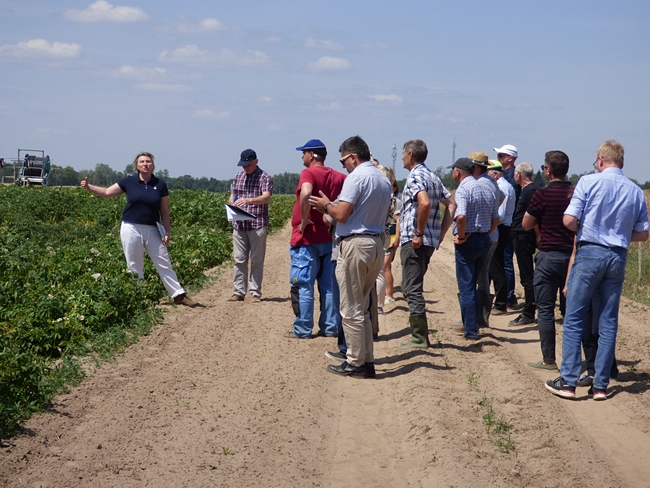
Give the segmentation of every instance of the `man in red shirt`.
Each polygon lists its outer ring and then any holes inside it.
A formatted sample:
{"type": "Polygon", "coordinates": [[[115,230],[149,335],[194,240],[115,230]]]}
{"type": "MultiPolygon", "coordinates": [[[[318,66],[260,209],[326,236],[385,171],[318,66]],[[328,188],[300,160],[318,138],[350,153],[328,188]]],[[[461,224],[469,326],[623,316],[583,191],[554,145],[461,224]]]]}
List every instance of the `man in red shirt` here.
{"type": "Polygon", "coordinates": [[[325,145],[318,139],[312,139],[304,145],[295,149],[303,152],[303,164],[306,168],[301,173],[296,192],[296,201],[292,215],[292,233],[290,247],[291,266],[290,270],[291,298],[293,310],[296,316],[293,328],[287,335],[298,338],[311,338],[314,322],[314,285],[317,279],[320,298],[320,311],[318,335],[335,337],[337,333],[336,317],[332,297],[331,245],[333,236],[329,233],[329,226],[323,222],[322,215],[310,206],[309,199],[311,195],[320,196],[320,191],[332,201],[337,198],[342,188],[345,175],[324,165],[327,152],[325,145]]]}

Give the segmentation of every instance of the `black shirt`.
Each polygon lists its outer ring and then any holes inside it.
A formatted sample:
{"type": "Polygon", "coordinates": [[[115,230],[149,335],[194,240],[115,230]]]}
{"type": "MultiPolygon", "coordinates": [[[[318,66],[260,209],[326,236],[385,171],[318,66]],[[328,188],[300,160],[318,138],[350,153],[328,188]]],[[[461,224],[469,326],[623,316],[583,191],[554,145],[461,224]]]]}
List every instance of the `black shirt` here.
{"type": "Polygon", "coordinates": [[[527,232],[535,234],[534,228],[528,231],[523,230],[522,223],[524,215],[528,209],[531,200],[538,187],[532,183],[521,189],[521,194],[514,213],[511,230],[518,232],[527,232]]]}
{"type": "Polygon", "coordinates": [[[127,223],[146,225],[156,225],[160,218],[160,203],[162,198],[169,195],[168,189],[165,182],[152,175],[151,179],[146,183],[140,179],[138,174],[120,179],[117,183],[127,196],[127,204],[124,209],[122,220],[127,223]]]}

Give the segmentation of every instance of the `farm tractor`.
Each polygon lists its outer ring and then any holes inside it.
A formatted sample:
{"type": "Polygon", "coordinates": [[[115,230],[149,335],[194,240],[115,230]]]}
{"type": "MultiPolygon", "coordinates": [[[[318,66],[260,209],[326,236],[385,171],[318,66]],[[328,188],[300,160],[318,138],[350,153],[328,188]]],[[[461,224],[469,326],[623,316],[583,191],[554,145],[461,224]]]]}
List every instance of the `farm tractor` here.
{"type": "Polygon", "coordinates": [[[23,186],[47,186],[48,180],[51,170],[51,163],[49,155],[46,156],[44,150],[18,149],[18,154],[16,159],[11,158],[7,159],[3,158],[0,159],[0,167],[9,164],[13,164],[13,176],[2,176],[2,183],[14,183],[23,186]]]}

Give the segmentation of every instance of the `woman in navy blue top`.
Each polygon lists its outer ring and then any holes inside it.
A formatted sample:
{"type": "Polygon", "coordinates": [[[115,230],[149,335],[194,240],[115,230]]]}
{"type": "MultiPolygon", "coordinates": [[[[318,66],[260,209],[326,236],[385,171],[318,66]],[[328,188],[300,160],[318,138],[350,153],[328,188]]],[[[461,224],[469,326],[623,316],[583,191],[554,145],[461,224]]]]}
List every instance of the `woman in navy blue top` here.
{"type": "Polygon", "coordinates": [[[173,298],[174,303],[192,307],[199,305],[188,297],[172,268],[166,247],[170,237],[169,194],[165,182],[154,176],[154,156],[146,151],[136,155],[133,165],[138,174],[126,176],[110,187],[105,188],[89,184],[87,176],[81,183],[81,187],[102,198],[113,198],[126,192],[127,202],[123,214],[120,235],[126,260],[130,271],[136,274],[142,279],[144,275],[144,250],[146,249],[156,268],[166,289],[173,298]]]}

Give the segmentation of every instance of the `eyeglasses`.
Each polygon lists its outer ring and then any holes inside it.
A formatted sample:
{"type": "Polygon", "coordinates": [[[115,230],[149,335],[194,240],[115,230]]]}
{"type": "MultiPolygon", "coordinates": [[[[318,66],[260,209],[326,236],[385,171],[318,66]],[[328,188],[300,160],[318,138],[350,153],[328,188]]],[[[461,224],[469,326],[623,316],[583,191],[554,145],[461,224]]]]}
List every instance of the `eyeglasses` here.
{"type": "Polygon", "coordinates": [[[542,166],[541,164],[541,171],[544,172],[548,167],[543,164],[542,166]]]}
{"type": "Polygon", "coordinates": [[[594,161],[593,165],[594,169],[597,169],[598,159],[598,158],[594,161]]]}
{"type": "Polygon", "coordinates": [[[345,165],[345,161],[350,157],[354,155],[355,156],[357,155],[353,153],[351,153],[347,155],[339,159],[339,160],[343,166],[345,165]]]}
{"type": "Polygon", "coordinates": [[[505,156],[509,156],[507,154],[503,153],[498,153],[497,155],[497,159],[499,159],[505,156]]]}

